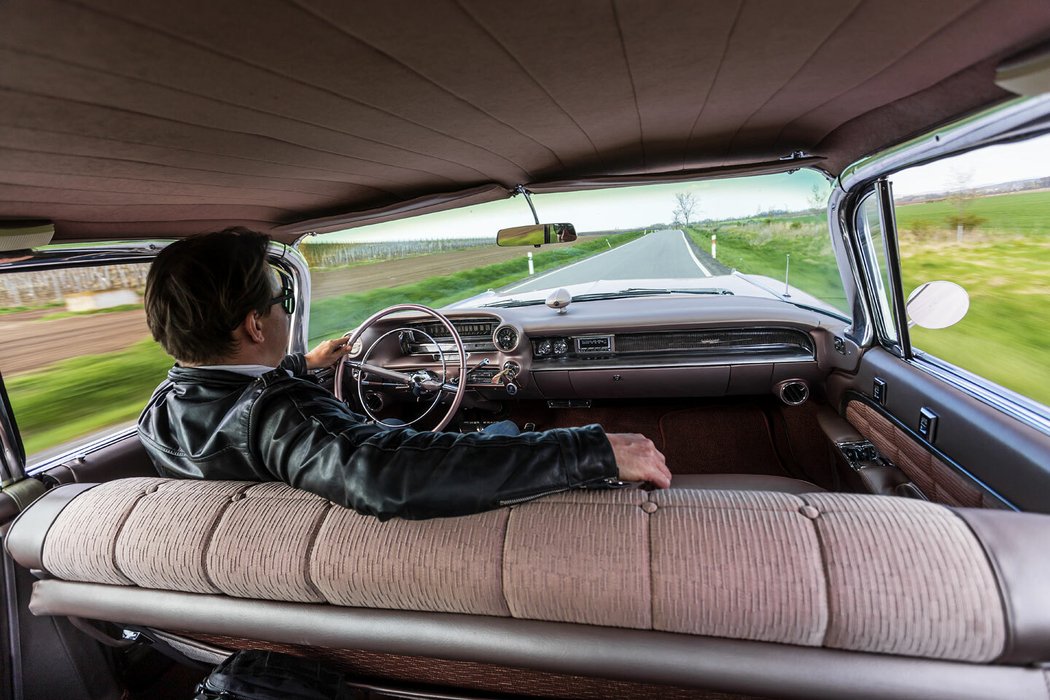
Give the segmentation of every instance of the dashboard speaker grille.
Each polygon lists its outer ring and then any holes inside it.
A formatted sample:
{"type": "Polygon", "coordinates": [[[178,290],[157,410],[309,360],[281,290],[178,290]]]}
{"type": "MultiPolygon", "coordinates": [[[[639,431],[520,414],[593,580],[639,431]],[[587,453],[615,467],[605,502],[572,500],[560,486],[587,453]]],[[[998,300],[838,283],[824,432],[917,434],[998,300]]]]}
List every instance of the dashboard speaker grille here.
{"type": "Polygon", "coordinates": [[[722,352],[735,350],[751,352],[803,352],[812,355],[813,351],[812,341],[806,333],[788,329],[724,329],[726,330],[618,334],[615,339],[617,354],[708,350],[722,352]]]}

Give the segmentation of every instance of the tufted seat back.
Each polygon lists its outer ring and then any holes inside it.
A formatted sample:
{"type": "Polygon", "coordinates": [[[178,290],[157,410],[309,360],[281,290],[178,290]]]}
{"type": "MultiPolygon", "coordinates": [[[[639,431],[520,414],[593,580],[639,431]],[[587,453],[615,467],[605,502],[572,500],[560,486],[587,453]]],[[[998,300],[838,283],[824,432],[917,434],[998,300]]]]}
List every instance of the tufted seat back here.
{"type": "Polygon", "coordinates": [[[920,501],[875,496],[717,491],[576,491],[469,517],[423,521],[377,521],[280,483],[204,482],[135,477],[95,486],[74,485],[52,490],[15,522],[7,543],[16,560],[44,576],[62,580],[264,600],[552,621],[984,663],[1002,660],[1010,651],[1009,597],[978,535],[956,511],[920,501]]]}

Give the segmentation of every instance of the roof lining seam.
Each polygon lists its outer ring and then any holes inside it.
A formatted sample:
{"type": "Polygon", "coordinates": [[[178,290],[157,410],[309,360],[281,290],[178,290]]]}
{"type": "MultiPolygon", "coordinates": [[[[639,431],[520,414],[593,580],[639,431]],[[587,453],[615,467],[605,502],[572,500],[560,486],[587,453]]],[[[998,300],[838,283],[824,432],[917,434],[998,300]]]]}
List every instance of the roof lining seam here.
{"type": "Polygon", "coordinates": [[[207,45],[202,44],[185,37],[93,7],[84,4],[75,0],[57,0],[100,15],[161,35],[171,40],[190,45],[197,49],[236,63],[242,64],[268,74],[306,86],[345,101],[372,110],[389,117],[400,120],[427,131],[482,150],[522,171],[521,166],[502,155],[480,145],[441,131],[406,117],[335,91],[268,68],[245,59],[239,56],[222,53],[207,45]]]}
{"type": "MultiPolygon", "coordinates": [[[[440,161],[472,171],[483,177],[491,176],[471,166],[453,160],[389,143],[376,139],[287,115],[264,110],[177,87],[121,73],[103,69],[24,49],[16,49],[0,44],[0,49],[27,55],[43,60],[57,63],[89,72],[101,74],[113,78],[146,85],[156,89],[170,91],[202,100],[213,102],[233,108],[292,122],[355,139],[393,150],[440,161]]],[[[37,95],[35,93],[7,88],[13,91],[37,95]]],[[[67,99],[51,97],[55,99],[67,99]]]]}
{"type": "MultiPolygon", "coordinates": [[[[91,189],[31,184],[16,182],[0,178],[0,185],[20,188],[50,190],[57,190],[65,192],[78,192],[87,194],[102,195],[110,194],[128,196],[171,197],[188,198],[198,202],[203,199],[220,197],[218,195],[161,193],[157,192],[140,192],[104,189],[91,189]]],[[[274,205],[264,203],[228,201],[202,202],[207,205],[234,206],[266,206],[273,207],[274,205]]],[[[27,203],[50,203],[77,204],[77,202],[62,202],[50,200],[45,201],[27,200],[27,203]]],[[[156,202],[156,206],[180,206],[179,202],[156,202]]],[[[108,206],[123,206],[123,204],[114,204],[108,206]]],[[[151,205],[155,203],[145,203],[151,205]]],[[[274,208],[282,208],[278,206],[274,208]]]]}
{"type": "MultiPolygon", "coordinates": [[[[292,193],[315,196],[326,196],[326,193],[286,188],[282,189],[253,186],[249,188],[221,184],[207,183],[187,182],[176,180],[162,180],[151,178],[140,178],[118,177],[90,174],[73,174],[72,177],[94,179],[137,182],[135,183],[154,183],[160,185],[181,185],[206,189],[217,188],[241,190],[249,189],[253,191],[268,192],[292,193]]],[[[19,168],[14,172],[50,176],[69,176],[69,173],[23,168],[19,168]]],[[[360,185],[364,189],[370,189],[388,194],[392,196],[397,196],[395,193],[360,185]]],[[[18,186],[51,187],[42,185],[27,185],[23,183],[18,186]]],[[[4,168],[0,166],[0,173],[7,172],[4,168]]],[[[0,146],[0,152],[8,148],[4,146],[0,146]]],[[[75,190],[79,191],[103,191],[101,190],[75,190]]],[[[336,184],[355,184],[353,183],[342,183],[336,182],[336,184]]],[[[216,195],[199,195],[203,196],[218,196],[216,195]]],[[[253,177],[248,174],[243,177],[253,177]]],[[[19,184],[9,182],[5,184],[19,184]]],[[[90,158],[94,156],[82,156],[90,158]]]]}
{"type": "Polygon", "coordinates": [[[616,0],[610,0],[610,4],[619,40],[621,51],[631,88],[635,111],[638,124],[639,140],[642,158],[642,168],[645,169],[646,165],[646,156],[644,134],[641,113],[637,95],[637,91],[628,55],[620,19],[616,6],[616,0]]]}
{"type": "Polygon", "coordinates": [[[0,91],[28,95],[41,99],[47,99],[66,104],[80,105],[130,115],[136,118],[143,117],[186,127],[225,134],[232,134],[271,142],[316,153],[320,153],[357,162],[369,163],[395,170],[401,170],[439,177],[455,184],[459,184],[453,178],[426,170],[387,163],[312,147],[278,138],[270,135],[199,124],[171,117],[147,113],[124,107],[97,103],[85,100],[52,96],[27,90],[4,87],[0,91]]]}
{"type": "MultiPolygon", "coordinates": [[[[365,46],[392,63],[417,76],[458,101],[495,122],[502,125],[549,152],[558,162],[561,167],[566,167],[556,153],[549,147],[510,124],[489,113],[479,106],[460,96],[391,54],[351,33],[343,27],[334,23],[316,11],[303,5],[299,0],[285,0],[285,1],[318,20],[326,23],[335,30],[365,46]]],[[[512,164],[524,173],[530,180],[535,175],[522,165],[493,151],[488,151],[512,164]]],[[[480,148],[484,148],[476,144],[470,144],[480,148]]]]}
{"type": "Polygon", "coordinates": [[[518,66],[521,70],[545,95],[550,102],[561,111],[572,124],[582,133],[596,156],[601,159],[602,153],[597,148],[586,129],[574,117],[564,105],[554,98],[553,94],[537,77],[533,76],[531,71],[498,39],[493,31],[465,7],[462,0],[452,0],[463,10],[463,14],[482,29],[513,63],[518,66]]]}
{"type": "Polygon", "coordinates": [[[726,59],[733,36],[743,12],[744,0],[738,0],[737,11],[726,37],[721,56],[710,82],[699,111],[690,129],[685,146],[686,152],[682,152],[682,169],[685,169],[689,147],[693,140],[697,126],[705,110],[726,59]]]}
{"type": "Polygon", "coordinates": [[[601,154],[591,137],[583,127],[572,115],[554,96],[503,43],[498,40],[494,32],[463,5],[462,0],[453,0],[460,8],[466,16],[491,38],[498,48],[502,50],[519,68],[548,98],[577,128],[582,134],[598,158],[602,159],[601,154]]]}
{"type": "MultiPolygon", "coordinates": [[[[46,200],[26,202],[22,200],[15,201],[9,200],[0,200],[0,204],[25,205],[23,204],[75,207],[81,210],[96,209],[134,209],[138,208],[159,209],[166,209],[172,207],[191,207],[199,209],[207,207],[234,207],[246,209],[254,209],[267,210],[297,216],[301,215],[301,210],[274,206],[250,204],[234,204],[230,205],[218,204],[181,204],[173,203],[153,204],[147,203],[127,205],[109,204],[94,204],[64,201],[46,200]]],[[[225,216],[220,218],[243,218],[237,217],[225,216]]],[[[121,221],[132,222],[125,219],[121,221]]],[[[45,218],[55,218],[53,217],[41,217],[45,218]]]]}
{"type": "MultiPolygon", "coordinates": [[[[159,164],[163,167],[215,173],[237,177],[297,180],[305,182],[315,182],[326,185],[337,184],[342,185],[351,184],[391,195],[398,196],[396,192],[346,179],[332,180],[286,176],[276,176],[253,173],[245,173],[204,169],[177,165],[159,164]]],[[[52,134],[131,145],[142,146],[176,152],[182,152],[201,155],[215,155],[196,150],[170,146],[159,146],[137,141],[113,138],[48,129],[28,129],[0,121],[0,126],[46,134],[52,134]]],[[[49,150],[14,147],[0,144],[0,150],[10,150],[78,158],[95,158],[153,165],[158,163],[122,158],[116,158],[100,155],[87,155],[80,153],[61,153],[49,150]]],[[[352,173],[345,173],[313,166],[305,166],[244,156],[225,154],[218,154],[223,158],[303,169],[312,169],[331,173],[345,177],[360,177],[352,173]]],[[[290,190],[310,194],[316,193],[300,190],[290,190]]],[[[177,182],[179,181],[151,180],[158,182],[177,182]]],[[[46,172],[26,170],[25,172],[46,172]]],[[[233,187],[228,185],[213,185],[220,186],[233,187]]],[[[275,191],[288,191],[281,189],[275,191]]]]}
{"type": "MultiPolygon", "coordinates": [[[[66,158],[78,158],[127,163],[156,167],[157,163],[132,159],[97,155],[64,154],[46,150],[19,148],[7,146],[0,146],[0,151],[5,150],[50,155],[66,158]]],[[[162,164],[162,168],[173,170],[181,170],[212,173],[222,175],[263,178],[277,180],[297,180],[309,182],[330,183],[340,184],[340,180],[320,180],[316,179],[265,175],[248,175],[217,170],[162,164]]],[[[399,196],[391,192],[392,196],[399,196]]]]}
{"type": "Polygon", "coordinates": [[[811,62],[814,58],[827,44],[859,11],[863,5],[861,1],[857,0],[853,8],[821,41],[804,61],[800,63],[798,67],[791,76],[744,120],[739,125],[733,135],[728,141],[722,156],[724,160],[729,154],[736,139],[740,133],[756,115],[785,90],[811,62]]]}
{"type": "MultiPolygon", "coordinates": [[[[925,45],[930,38],[942,32],[947,27],[955,23],[984,3],[980,0],[974,0],[973,4],[961,11],[954,17],[921,37],[916,43],[880,70],[822,103],[782,125],[773,142],[774,147],[779,144],[784,132],[798,122],[810,115],[823,109],[833,102],[867,84],[895,66],[919,48],[925,45]]],[[[854,118],[870,114],[871,110],[853,116],[843,121],[813,141],[818,147],[830,134],[843,126],[854,118]]]]}

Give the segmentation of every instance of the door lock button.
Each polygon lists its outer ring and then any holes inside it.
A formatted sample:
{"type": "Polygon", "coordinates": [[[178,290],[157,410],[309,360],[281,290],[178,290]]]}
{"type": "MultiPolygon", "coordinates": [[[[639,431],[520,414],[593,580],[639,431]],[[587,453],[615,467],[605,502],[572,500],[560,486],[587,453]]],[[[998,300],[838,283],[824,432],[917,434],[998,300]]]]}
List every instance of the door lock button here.
{"type": "Polygon", "coordinates": [[[929,442],[934,443],[938,421],[938,415],[928,407],[923,407],[920,411],[918,430],[919,434],[929,442]]]}
{"type": "Polygon", "coordinates": [[[873,382],[872,395],[873,399],[880,405],[884,406],[886,402],[886,398],[887,386],[885,380],[876,377],[873,382]]]}

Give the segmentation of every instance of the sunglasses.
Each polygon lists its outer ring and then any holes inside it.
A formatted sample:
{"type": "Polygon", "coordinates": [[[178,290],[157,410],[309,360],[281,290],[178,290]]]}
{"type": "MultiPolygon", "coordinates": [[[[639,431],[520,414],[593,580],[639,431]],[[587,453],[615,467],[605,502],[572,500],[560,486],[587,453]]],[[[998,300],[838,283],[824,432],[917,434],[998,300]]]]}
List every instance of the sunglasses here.
{"type": "Polygon", "coordinates": [[[279,303],[284,310],[289,316],[293,314],[295,310],[295,296],[293,280],[288,274],[276,268],[272,268],[279,279],[281,284],[281,294],[271,299],[269,303],[271,306],[279,303]]]}

